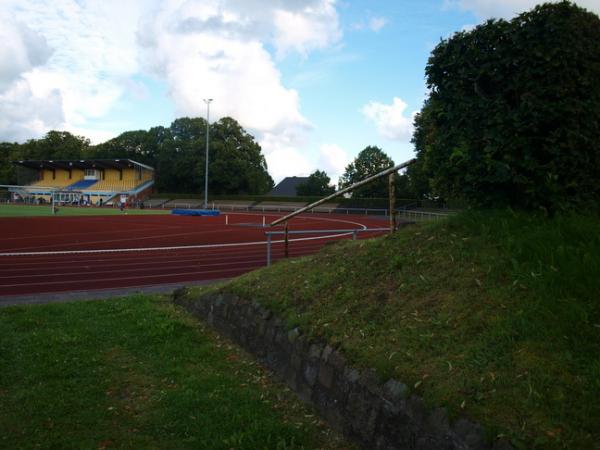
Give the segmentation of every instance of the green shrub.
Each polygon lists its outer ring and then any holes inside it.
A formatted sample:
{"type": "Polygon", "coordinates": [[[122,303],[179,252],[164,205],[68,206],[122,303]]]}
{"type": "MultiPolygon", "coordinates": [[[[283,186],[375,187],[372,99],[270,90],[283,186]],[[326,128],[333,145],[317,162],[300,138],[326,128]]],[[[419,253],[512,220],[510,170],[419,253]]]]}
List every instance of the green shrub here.
{"type": "Polygon", "coordinates": [[[420,161],[430,180],[433,192],[440,196],[465,198],[471,205],[494,206],[509,205],[533,209],[541,208],[550,211],[597,203],[600,193],[600,138],[600,17],[567,1],[554,4],[544,4],[509,21],[491,20],[470,31],[460,32],[443,41],[433,50],[426,69],[427,81],[431,94],[417,118],[414,139],[420,161]]]}

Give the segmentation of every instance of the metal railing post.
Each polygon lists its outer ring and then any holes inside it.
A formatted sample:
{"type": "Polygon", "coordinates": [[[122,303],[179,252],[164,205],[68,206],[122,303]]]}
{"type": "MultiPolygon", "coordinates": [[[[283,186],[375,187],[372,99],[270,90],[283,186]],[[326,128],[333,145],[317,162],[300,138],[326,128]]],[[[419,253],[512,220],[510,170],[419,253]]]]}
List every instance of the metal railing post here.
{"type": "Polygon", "coordinates": [[[284,225],[284,243],[285,247],[284,254],[287,259],[289,256],[289,241],[288,236],[289,238],[289,233],[288,222],[286,221],[284,225]]]}
{"type": "Polygon", "coordinates": [[[272,235],[269,233],[267,233],[267,266],[270,266],[271,264],[271,243],[272,235]]]}

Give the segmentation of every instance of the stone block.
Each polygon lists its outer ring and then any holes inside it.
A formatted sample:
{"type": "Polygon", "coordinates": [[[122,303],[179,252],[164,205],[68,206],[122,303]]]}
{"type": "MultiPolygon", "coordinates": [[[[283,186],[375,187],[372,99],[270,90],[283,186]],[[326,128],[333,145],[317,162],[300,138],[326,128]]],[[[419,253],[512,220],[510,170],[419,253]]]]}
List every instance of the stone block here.
{"type": "Polygon", "coordinates": [[[299,399],[305,403],[311,403],[312,401],[312,394],[313,392],[311,387],[304,383],[298,383],[297,386],[297,392],[299,399]]]}
{"type": "Polygon", "coordinates": [[[318,344],[311,344],[309,348],[309,358],[310,358],[314,360],[319,360],[321,356],[324,347],[318,344]]]}
{"type": "Polygon", "coordinates": [[[230,306],[228,304],[224,304],[221,308],[221,315],[224,319],[225,318],[229,317],[230,310],[230,306]]]}
{"type": "Polygon", "coordinates": [[[257,324],[256,328],[257,334],[258,336],[262,337],[265,335],[267,326],[267,321],[263,319],[261,319],[257,324]]]}
{"type": "Polygon", "coordinates": [[[276,333],[276,329],[274,325],[273,324],[269,324],[265,332],[265,340],[268,344],[274,341],[274,338],[276,333]]]}
{"type": "Polygon", "coordinates": [[[332,367],[326,364],[322,364],[319,369],[319,374],[318,376],[319,382],[323,387],[327,389],[331,389],[333,383],[334,375],[334,371],[332,367]]]}
{"type": "Polygon", "coordinates": [[[277,345],[282,346],[286,343],[287,339],[287,335],[286,334],[283,330],[279,329],[278,329],[275,335],[275,339],[274,341],[277,345]]]}
{"type": "Polygon", "coordinates": [[[404,384],[394,379],[389,379],[383,386],[383,394],[384,398],[392,403],[396,403],[403,399],[407,397],[408,391],[408,387],[404,384]]]}
{"type": "Polygon", "coordinates": [[[292,344],[294,344],[297,340],[300,335],[300,329],[297,327],[288,331],[288,335],[287,335],[289,343],[292,344]]]}
{"type": "Polygon", "coordinates": [[[308,385],[312,387],[315,383],[317,378],[318,370],[317,372],[317,367],[309,363],[307,363],[304,367],[303,373],[304,379],[308,385]]]}
{"type": "Polygon", "coordinates": [[[349,424],[345,418],[341,413],[338,406],[334,400],[332,405],[327,408],[324,412],[324,416],[330,426],[337,431],[344,433],[349,428],[349,424]]]}
{"type": "Polygon", "coordinates": [[[359,384],[365,388],[370,393],[377,396],[381,395],[381,388],[377,374],[374,369],[369,369],[362,371],[360,377],[359,384]]]}
{"type": "Polygon", "coordinates": [[[340,372],[343,372],[346,365],[346,360],[342,354],[338,351],[333,351],[329,356],[327,360],[330,365],[336,370],[340,372]]]}
{"type": "Polygon", "coordinates": [[[294,352],[299,353],[297,354],[303,355],[308,352],[308,340],[306,336],[301,334],[301,335],[297,337],[293,346],[293,348],[294,352]]]}
{"type": "Polygon", "coordinates": [[[360,372],[356,369],[350,367],[346,367],[343,373],[343,378],[348,384],[351,389],[353,385],[357,383],[360,377],[360,372]]]}
{"type": "Polygon", "coordinates": [[[295,369],[297,370],[301,368],[303,360],[302,359],[298,354],[294,353],[291,356],[291,366],[295,369]]]}
{"type": "Polygon", "coordinates": [[[376,426],[378,413],[378,408],[373,406],[361,393],[353,392],[349,396],[346,410],[352,415],[351,422],[352,430],[362,438],[366,442],[371,442],[373,439],[373,435],[376,426]]]}
{"type": "Polygon", "coordinates": [[[285,370],[285,373],[283,377],[286,382],[291,389],[295,391],[296,391],[298,387],[297,378],[297,371],[293,369],[295,368],[289,367],[285,370]]]}
{"type": "Polygon", "coordinates": [[[334,351],[333,347],[326,345],[321,355],[321,359],[326,362],[327,362],[329,358],[334,351]]]}

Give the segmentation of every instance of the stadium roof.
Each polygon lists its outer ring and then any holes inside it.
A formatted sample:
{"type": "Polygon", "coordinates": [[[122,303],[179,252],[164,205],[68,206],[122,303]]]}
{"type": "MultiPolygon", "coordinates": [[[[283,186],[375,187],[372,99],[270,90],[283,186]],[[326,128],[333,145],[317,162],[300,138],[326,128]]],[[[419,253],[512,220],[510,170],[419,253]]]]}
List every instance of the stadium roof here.
{"type": "Polygon", "coordinates": [[[117,170],[136,167],[141,167],[153,171],[154,169],[147,165],[128,159],[76,159],[72,160],[25,160],[13,161],[13,163],[29,168],[38,170],[41,169],[61,169],[65,170],[74,169],[117,169],[117,170]]]}
{"type": "Polygon", "coordinates": [[[308,180],[308,177],[286,177],[278,184],[274,187],[268,195],[273,196],[297,196],[296,190],[298,185],[304,183],[308,180]]]}

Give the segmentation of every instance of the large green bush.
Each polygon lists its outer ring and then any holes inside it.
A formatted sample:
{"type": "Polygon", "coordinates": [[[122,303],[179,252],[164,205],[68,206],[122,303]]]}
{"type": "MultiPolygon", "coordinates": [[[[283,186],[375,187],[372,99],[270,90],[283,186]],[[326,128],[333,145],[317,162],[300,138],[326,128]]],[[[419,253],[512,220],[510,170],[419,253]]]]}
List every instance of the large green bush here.
{"type": "Polygon", "coordinates": [[[415,121],[414,141],[422,169],[429,179],[433,194],[467,199],[472,205],[485,206],[507,205],[552,211],[580,205],[598,204],[600,193],[600,23],[599,17],[567,1],[554,4],[544,4],[509,21],[492,19],[470,31],[460,32],[441,42],[432,52],[426,70],[430,96],[415,121]]]}

